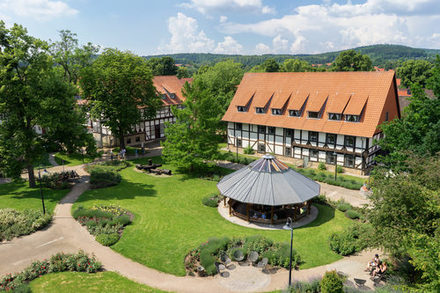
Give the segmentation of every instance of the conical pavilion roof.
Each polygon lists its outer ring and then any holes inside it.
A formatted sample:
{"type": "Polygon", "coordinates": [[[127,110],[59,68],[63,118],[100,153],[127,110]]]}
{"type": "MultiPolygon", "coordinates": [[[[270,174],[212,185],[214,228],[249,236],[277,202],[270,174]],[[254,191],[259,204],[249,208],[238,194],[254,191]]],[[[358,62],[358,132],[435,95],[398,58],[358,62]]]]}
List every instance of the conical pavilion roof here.
{"type": "Polygon", "coordinates": [[[222,195],[241,202],[273,206],[302,203],[320,195],[320,185],[314,181],[293,170],[286,165],[275,158],[271,155],[265,155],[264,157],[235,172],[224,177],[217,185],[219,190],[222,195]]]}

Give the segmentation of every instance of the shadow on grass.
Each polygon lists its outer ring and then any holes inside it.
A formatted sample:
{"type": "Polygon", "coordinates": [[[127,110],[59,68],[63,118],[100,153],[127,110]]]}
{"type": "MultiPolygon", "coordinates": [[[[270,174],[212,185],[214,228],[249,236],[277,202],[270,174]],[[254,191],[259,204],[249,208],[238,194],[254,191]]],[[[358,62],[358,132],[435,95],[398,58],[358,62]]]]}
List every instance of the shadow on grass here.
{"type": "MultiPolygon", "coordinates": [[[[10,198],[13,199],[23,200],[32,198],[41,199],[41,196],[39,187],[24,190],[16,191],[23,185],[17,184],[18,186],[12,188],[4,189],[0,189],[0,199],[2,195],[11,195],[10,198]]],[[[61,199],[60,194],[61,190],[54,190],[46,188],[42,188],[43,197],[46,203],[50,202],[57,203],[61,199]]],[[[13,184],[15,183],[10,183],[13,184]]]]}
{"type": "Polygon", "coordinates": [[[298,230],[311,227],[315,227],[320,226],[332,220],[335,216],[335,209],[327,205],[315,204],[314,205],[318,208],[319,212],[319,213],[316,219],[312,222],[304,226],[299,227],[294,230],[298,230]]]}

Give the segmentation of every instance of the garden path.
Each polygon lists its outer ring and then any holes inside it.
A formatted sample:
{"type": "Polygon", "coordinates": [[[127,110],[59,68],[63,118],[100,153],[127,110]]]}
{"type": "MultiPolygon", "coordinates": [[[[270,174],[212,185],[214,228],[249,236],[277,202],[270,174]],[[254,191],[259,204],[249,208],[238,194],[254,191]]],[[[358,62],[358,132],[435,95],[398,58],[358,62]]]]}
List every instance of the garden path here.
{"type": "MultiPolygon", "coordinates": [[[[228,278],[219,276],[203,278],[186,276],[180,277],[160,272],[135,262],[117,253],[110,248],[100,245],[71,215],[72,204],[90,187],[85,176],[83,181],[75,185],[72,189],[59,203],[55,209],[53,223],[47,228],[27,236],[16,238],[7,242],[0,243],[0,276],[7,273],[21,271],[33,261],[47,258],[58,252],[75,252],[81,249],[90,254],[94,254],[103,265],[106,270],[115,271],[128,278],[146,285],[168,291],[179,292],[221,292],[268,291],[286,288],[288,277],[288,271],[283,269],[271,274],[266,274],[252,267],[240,267],[236,264],[235,268],[228,271],[228,278]]],[[[328,265],[293,272],[293,280],[306,281],[323,275],[325,271],[335,269],[348,275],[348,282],[353,282],[353,278],[367,279],[367,287],[373,288],[372,284],[367,273],[363,271],[365,265],[377,251],[365,251],[357,255],[348,257],[328,265]]],[[[80,165],[66,169],[75,170],[81,175],[87,174],[80,165]]],[[[151,156],[156,154],[150,152],[151,156]]]]}
{"type": "Polygon", "coordinates": [[[55,158],[55,154],[53,153],[49,153],[49,155],[48,159],[51,165],[53,166],[57,166],[60,165],[56,162],[55,158]]]}

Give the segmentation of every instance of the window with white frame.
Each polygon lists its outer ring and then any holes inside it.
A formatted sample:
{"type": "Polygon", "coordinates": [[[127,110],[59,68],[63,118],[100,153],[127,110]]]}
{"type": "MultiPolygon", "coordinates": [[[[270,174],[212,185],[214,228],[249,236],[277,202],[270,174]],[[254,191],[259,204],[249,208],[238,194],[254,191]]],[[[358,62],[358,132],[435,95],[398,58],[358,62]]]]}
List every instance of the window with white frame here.
{"type": "Polygon", "coordinates": [[[354,156],[355,155],[347,154],[344,157],[344,165],[345,167],[354,168],[355,161],[354,156]]]}
{"type": "Polygon", "coordinates": [[[329,120],[333,120],[338,121],[342,120],[342,114],[332,113],[327,114],[329,115],[329,120]]]}
{"type": "Polygon", "coordinates": [[[353,136],[345,136],[344,139],[344,146],[347,147],[353,148],[355,145],[355,137],[353,136]]]}
{"type": "Polygon", "coordinates": [[[310,131],[309,132],[309,142],[317,142],[318,140],[318,132],[310,131]]]}
{"type": "Polygon", "coordinates": [[[256,107],[256,113],[260,114],[264,114],[266,112],[265,109],[266,108],[260,107],[256,107]]]}
{"type": "Polygon", "coordinates": [[[294,117],[300,117],[301,115],[301,111],[299,110],[289,110],[289,116],[294,117]]]}
{"type": "Polygon", "coordinates": [[[318,159],[318,154],[319,154],[318,150],[310,150],[309,153],[310,151],[310,156],[309,154],[310,160],[315,161],[319,160],[318,159]]]}
{"type": "Polygon", "coordinates": [[[285,150],[284,155],[290,157],[292,156],[292,148],[290,147],[285,147],[285,150]]]}
{"type": "Polygon", "coordinates": [[[326,144],[329,145],[335,145],[336,143],[336,134],[332,134],[328,133],[326,135],[326,144]]]}
{"type": "Polygon", "coordinates": [[[359,122],[360,120],[360,115],[345,115],[345,121],[352,122],[359,122]]]}
{"type": "Polygon", "coordinates": [[[281,115],[282,114],[282,110],[280,109],[272,109],[272,114],[275,115],[281,115]]]}
{"type": "Polygon", "coordinates": [[[331,152],[327,152],[326,155],[326,163],[329,164],[334,164],[332,165],[336,164],[336,157],[337,159],[336,153],[331,152]]]}
{"type": "Polygon", "coordinates": [[[246,112],[246,107],[242,106],[237,106],[238,113],[239,112],[246,112]]]}

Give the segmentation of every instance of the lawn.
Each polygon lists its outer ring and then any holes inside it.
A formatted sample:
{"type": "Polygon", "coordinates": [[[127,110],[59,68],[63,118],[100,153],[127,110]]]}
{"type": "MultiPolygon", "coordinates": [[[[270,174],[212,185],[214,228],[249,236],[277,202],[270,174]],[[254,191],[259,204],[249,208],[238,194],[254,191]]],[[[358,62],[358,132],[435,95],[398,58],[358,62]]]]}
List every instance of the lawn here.
{"type": "MultiPolygon", "coordinates": [[[[150,175],[136,172],[132,166],[120,172],[124,178],[120,185],[104,189],[90,190],[83,194],[75,204],[74,208],[80,205],[87,207],[97,204],[116,204],[133,212],[135,216],[133,223],[126,228],[120,241],[111,247],[116,251],[138,262],[155,269],[180,276],[185,275],[184,258],[187,253],[212,237],[219,237],[226,236],[230,237],[260,234],[276,241],[289,241],[290,237],[289,231],[269,231],[246,228],[231,223],[221,217],[215,208],[206,207],[200,202],[203,197],[217,191],[216,182],[187,176],[179,174],[168,177],[154,177],[150,175]]],[[[334,262],[342,257],[329,249],[328,238],[333,231],[340,231],[351,222],[343,213],[326,206],[317,205],[320,212],[317,220],[305,227],[294,229],[294,247],[300,254],[304,262],[301,268],[308,268],[334,262]]],[[[173,166],[164,165],[165,168],[174,170],[173,166]]],[[[134,162],[146,162],[145,158],[134,162]]],[[[161,158],[153,158],[157,163],[161,158]]]]}
{"type": "MultiPolygon", "coordinates": [[[[42,210],[42,205],[40,193],[40,188],[28,188],[28,182],[23,183],[9,183],[0,185],[0,208],[12,208],[17,210],[32,209],[42,210]]],[[[55,206],[61,198],[65,196],[69,191],[69,189],[61,190],[54,190],[43,188],[42,190],[45,201],[46,211],[52,213],[55,206]]]]}
{"type": "Polygon", "coordinates": [[[71,166],[75,166],[80,165],[85,163],[89,163],[94,161],[94,158],[91,157],[86,155],[84,157],[83,155],[78,153],[70,154],[60,153],[60,152],[55,154],[55,161],[60,165],[71,166]]]}
{"type": "Polygon", "coordinates": [[[42,292],[46,293],[55,292],[75,293],[88,292],[143,292],[156,293],[165,292],[132,281],[114,272],[103,272],[88,274],[89,273],[69,272],[64,272],[62,273],[58,273],[48,274],[36,279],[30,283],[31,290],[35,293],[42,292]]]}

